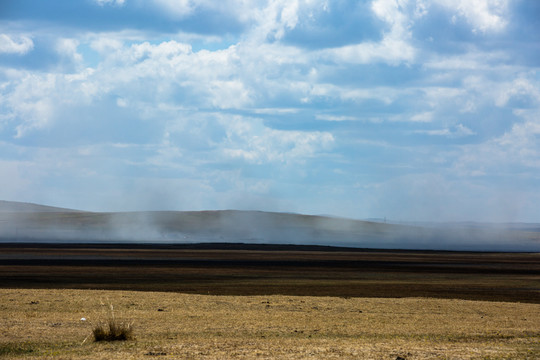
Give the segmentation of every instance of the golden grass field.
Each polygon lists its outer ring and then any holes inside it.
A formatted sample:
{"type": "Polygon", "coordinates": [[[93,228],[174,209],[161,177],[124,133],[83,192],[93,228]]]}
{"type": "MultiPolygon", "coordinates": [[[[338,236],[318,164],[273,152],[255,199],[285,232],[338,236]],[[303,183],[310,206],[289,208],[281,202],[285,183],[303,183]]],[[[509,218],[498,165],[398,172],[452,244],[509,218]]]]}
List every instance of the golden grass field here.
{"type": "Polygon", "coordinates": [[[399,359],[540,359],[540,304],[420,298],[355,298],[288,296],[219,296],[153,292],[53,289],[0,289],[0,358],[11,359],[399,359]],[[120,342],[93,342],[91,335],[92,325],[107,318],[111,303],[114,307],[116,319],[133,321],[135,340],[120,342]]]}

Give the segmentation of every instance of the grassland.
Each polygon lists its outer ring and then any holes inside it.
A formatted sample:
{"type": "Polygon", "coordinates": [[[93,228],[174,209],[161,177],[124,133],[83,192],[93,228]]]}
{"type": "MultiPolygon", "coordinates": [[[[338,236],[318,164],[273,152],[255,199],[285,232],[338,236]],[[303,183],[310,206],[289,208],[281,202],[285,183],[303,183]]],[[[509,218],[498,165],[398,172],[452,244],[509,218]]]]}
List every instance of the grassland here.
{"type": "Polygon", "coordinates": [[[390,299],[386,298],[354,298],[291,296],[219,296],[153,292],[86,290],[2,289],[0,293],[0,356],[7,359],[279,359],[421,359],[535,359],[540,356],[540,305],[534,304],[417,298],[390,299]],[[96,343],[90,339],[92,324],[106,317],[110,304],[114,305],[117,318],[134,321],[136,340],[124,342],[96,343]]]}

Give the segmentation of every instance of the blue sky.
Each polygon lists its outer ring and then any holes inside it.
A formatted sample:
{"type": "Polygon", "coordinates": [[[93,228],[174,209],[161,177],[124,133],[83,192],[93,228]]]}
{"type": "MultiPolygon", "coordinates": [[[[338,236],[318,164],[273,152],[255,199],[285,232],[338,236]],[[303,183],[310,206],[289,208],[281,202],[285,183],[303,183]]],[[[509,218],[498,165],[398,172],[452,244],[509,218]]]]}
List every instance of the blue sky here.
{"type": "Polygon", "coordinates": [[[312,1],[108,0],[5,0],[0,3],[0,198],[97,211],[157,210],[249,209],[412,221],[540,221],[540,2],[533,0],[431,0],[312,1]]]}

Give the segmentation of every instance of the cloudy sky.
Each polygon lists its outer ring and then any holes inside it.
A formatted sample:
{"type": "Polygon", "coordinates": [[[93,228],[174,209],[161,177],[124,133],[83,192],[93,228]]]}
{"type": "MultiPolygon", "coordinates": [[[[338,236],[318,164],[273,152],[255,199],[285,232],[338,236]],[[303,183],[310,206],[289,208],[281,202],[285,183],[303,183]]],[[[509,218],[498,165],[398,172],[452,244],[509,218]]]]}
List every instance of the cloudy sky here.
{"type": "Polygon", "coordinates": [[[157,210],[250,209],[414,221],[540,221],[540,2],[535,0],[406,0],[327,1],[307,0],[58,0],[54,1],[4,0],[0,2],[0,199],[31,202],[96,211],[157,210]]]}

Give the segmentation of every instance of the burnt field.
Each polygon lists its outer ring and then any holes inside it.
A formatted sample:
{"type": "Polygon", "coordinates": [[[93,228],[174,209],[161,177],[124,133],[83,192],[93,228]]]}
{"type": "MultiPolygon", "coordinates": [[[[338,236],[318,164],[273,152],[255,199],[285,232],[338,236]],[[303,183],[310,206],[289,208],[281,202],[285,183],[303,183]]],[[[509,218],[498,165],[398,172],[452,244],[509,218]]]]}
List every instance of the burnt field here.
{"type": "Polygon", "coordinates": [[[502,253],[423,251],[372,250],[318,246],[222,244],[170,245],[119,244],[26,244],[2,243],[0,247],[0,288],[93,289],[159,291],[220,295],[294,295],[352,297],[385,297],[389,298],[418,297],[540,303],[540,253],[502,253]]]}

